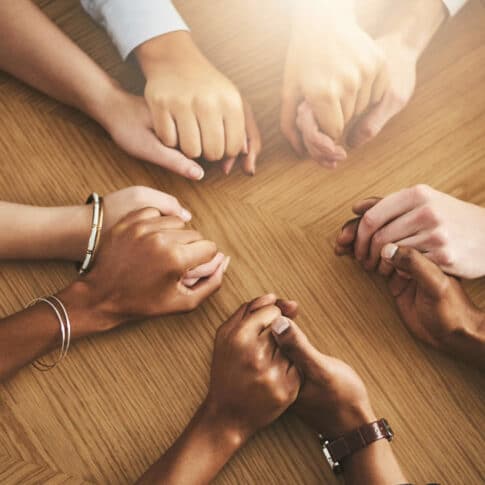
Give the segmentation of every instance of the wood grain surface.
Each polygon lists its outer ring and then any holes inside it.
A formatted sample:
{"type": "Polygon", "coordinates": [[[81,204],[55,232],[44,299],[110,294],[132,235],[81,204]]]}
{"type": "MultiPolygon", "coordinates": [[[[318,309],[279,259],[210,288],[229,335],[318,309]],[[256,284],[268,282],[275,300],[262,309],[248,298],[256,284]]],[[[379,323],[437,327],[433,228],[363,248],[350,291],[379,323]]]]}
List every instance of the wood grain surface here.
{"type": "MultiPolygon", "coordinates": [[[[485,8],[474,0],[439,33],[420,63],[417,93],[407,109],[371,144],[354,152],[338,170],[330,173],[309,160],[297,160],[279,132],[279,93],[288,32],[288,1],[184,0],[176,3],[206,55],[236,83],[253,106],[265,142],[256,177],[247,179],[239,170],[227,177],[214,165],[202,183],[189,182],[126,156],[95,123],[0,72],[0,199],[42,205],[78,204],[93,190],[105,193],[131,185],[147,185],[175,194],[194,214],[194,226],[216,242],[233,260],[222,290],[193,314],[153,320],[75,344],[65,364],[47,375],[28,368],[0,387],[0,484],[131,483],[176,439],[205,394],[215,329],[243,301],[270,290],[301,302],[299,322],[319,349],[345,360],[359,371],[369,388],[377,413],[389,419],[397,435],[393,446],[411,482],[477,485],[485,482],[484,440],[485,418],[483,375],[414,341],[400,321],[382,279],[364,272],[354,261],[333,256],[333,240],[341,224],[349,217],[352,202],[362,196],[385,194],[416,183],[424,183],[474,203],[485,205],[485,8]]],[[[221,484],[335,484],[319,450],[314,435],[292,416],[286,416],[252,440],[225,468],[216,481],[221,484]]],[[[77,0],[45,0],[38,2],[55,22],[98,62],[129,89],[142,93],[143,80],[133,62],[122,63],[105,34],[84,14],[77,0]]],[[[60,289],[76,276],[73,267],[62,263],[0,264],[0,317],[19,310],[33,297],[60,289]]],[[[485,307],[484,280],[465,284],[476,303],[485,307]]]]}

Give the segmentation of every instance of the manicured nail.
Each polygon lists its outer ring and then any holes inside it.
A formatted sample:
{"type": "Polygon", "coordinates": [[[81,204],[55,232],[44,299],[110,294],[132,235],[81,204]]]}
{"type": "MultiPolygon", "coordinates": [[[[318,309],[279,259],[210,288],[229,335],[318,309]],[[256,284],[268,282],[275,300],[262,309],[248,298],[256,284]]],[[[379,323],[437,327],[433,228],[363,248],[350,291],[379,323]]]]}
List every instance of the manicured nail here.
{"type": "Polygon", "coordinates": [[[381,252],[381,256],[385,259],[390,260],[392,260],[399,248],[398,246],[392,243],[389,243],[384,246],[381,252]]]}
{"type": "Polygon", "coordinates": [[[182,209],[180,215],[181,215],[181,219],[186,222],[188,222],[191,220],[192,216],[192,214],[187,210],[183,208],[182,209]]]}
{"type": "Polygon", "coordinates": [[[201,167],[195,166],[194,166],[190,168],[189,172],[189,176],[194,179],[197,180],[201,180],[204,176],[204,171],[201,167]]]}
{"type": "Polygon", "coordinates": [[[223,273],[227,273],[226,272],[229,266],[231,259],[231,258],[232,257],[228,256],[223,263],[223,273]]]}
{"type": "Polygon", "coordinates": [[[285,317],[279,317],[278,319],[274,321],[271,325],[272,330],[276,335],[280,335],[284,333],[290,326],[290,320],[285,317]]]}

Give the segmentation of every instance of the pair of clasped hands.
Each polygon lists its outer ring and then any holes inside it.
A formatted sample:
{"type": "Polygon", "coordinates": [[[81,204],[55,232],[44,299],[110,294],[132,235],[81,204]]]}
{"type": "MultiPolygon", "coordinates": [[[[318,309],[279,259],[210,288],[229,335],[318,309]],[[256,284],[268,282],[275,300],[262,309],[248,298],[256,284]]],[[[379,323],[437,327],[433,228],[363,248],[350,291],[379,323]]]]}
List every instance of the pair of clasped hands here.
{"type": "MultiPolygon", "coordinates": [[[[353,3],[347,0],[342,2],[305,2],[295,9],[282,90],[281,129],[297,153],[302,155],[306,150],[311,157],[326,167],[333,168],[348,156],[345,147],[356,147],[376,136],[386,123],[405,106],[414,91],[416,64],[419,52],[408,47],[398,35],[385,35],[375,40],[359,26],[353,3]]],[[[235,86],[202,55],[187,32],[174,32],[147,42],[136,49],[136,55],[146,79],[145,100],[150,112],[153,131],[166,148],[163,157],[148,154],[144,157],[188,178],[198,180],[204,176],[204,171],[196,161],[200,156],[209,162],[222,161],[222,169],[227,175],[239,159],[245,173],[255,175],[256,161],[261,149],[261,139],[252,111],[235,86]]],[[[107,126],[114,139],[122,146],[126,136],[107,126]]]]}

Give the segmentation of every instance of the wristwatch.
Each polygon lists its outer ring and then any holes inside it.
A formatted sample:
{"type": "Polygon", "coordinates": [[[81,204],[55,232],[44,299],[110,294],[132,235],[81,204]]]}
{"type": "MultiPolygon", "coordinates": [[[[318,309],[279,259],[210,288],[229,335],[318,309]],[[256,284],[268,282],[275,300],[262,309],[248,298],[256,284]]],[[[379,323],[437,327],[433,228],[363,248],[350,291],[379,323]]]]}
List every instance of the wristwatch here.
{"type": "Polygon", "coordinates": [[[393,438],[394,434],[386,419],[382,418],[374,422],[366,424],[332,441],[327,440],[323,435],[319,434],[320,443],[323,454],[332,470],[337,474],[343,471],[342,461],[346,458],[376,441],[385,438],[390,442],[393,438]]]}

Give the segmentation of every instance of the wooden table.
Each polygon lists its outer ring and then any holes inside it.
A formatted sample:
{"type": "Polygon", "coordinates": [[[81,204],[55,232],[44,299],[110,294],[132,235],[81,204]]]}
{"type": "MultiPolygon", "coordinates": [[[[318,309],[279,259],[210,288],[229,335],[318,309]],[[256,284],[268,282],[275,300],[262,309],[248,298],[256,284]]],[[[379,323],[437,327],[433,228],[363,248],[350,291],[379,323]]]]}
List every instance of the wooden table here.
{"type": "MultiPolygon", "coordinates": [[[[417,94],[407,109],[387,127],[376,141],[357,151],[336,172],[325,171],[309,160],[298,161],[279,132],[279,92],[288,31],[288,3],[279,1],[189,0],[176,2],[207,56],[236,82],[254,107],[264,139],[264,150],[254,179],[237,172],[226,178],[215,165],[202,183],[192,183],[137,161],[122,153],[102,130],[84,116],[49,99],[5,75],[0,73],[0,199],[42,205],[79,204],[92,189],[104,193],[137,183],[173,193],[194,212],[194,226],[217,242],[232,259],[231,269],[220,292],[193,314],[153,320],[76,344],[64,365],[47,375],[28,368],[0,387],[0,480],[1,484],[66,483],[132,483],[177,437],[205,394],[215,329],[243,301],[270,290],[300,301],[300,323],[320,350],[344,359],[358,370],[366,382],[378,414],[387,417],[397,433],[393,446],[410,480],[417,483],[478,484],[485,480],[484,443],[484,383],[478,372],[433,351],[413,339],[399,319],[383,280],[365,272],[352,260],[333,256],[333,240],[341,224],[350,216],[351,203],[364,195],[382,195],[420,182],[459,197],[485,206],[485,9],[475,0],[436,37],[420,64],[417,94]]],[[[253,439],[224,469],[216,483],[241,484],[303,484],[336,483],[322,458],[313,434],[293,417],[288,415],[253,439]]],[[[141,92],[144,84],[134,64],[123,64],[104,33],[84,14],[76,0],[42,0],[41,6],[76,42],[129,88],[141,92]]],[[[61,288],[76,276],[71,265],[56,263],[0,264],[0,315],[20,310],[29,299],[61,288]]],[[[464,285],[477,303],[485,306],[485,281],[464,285]]]]}

